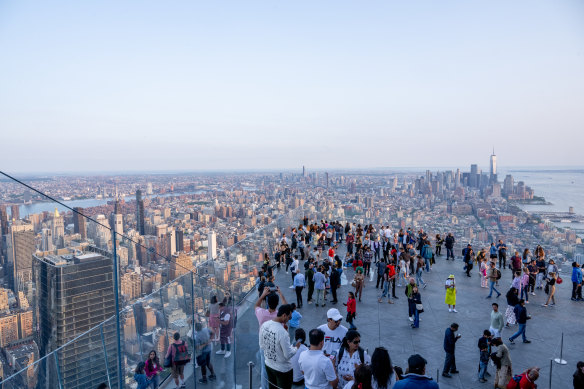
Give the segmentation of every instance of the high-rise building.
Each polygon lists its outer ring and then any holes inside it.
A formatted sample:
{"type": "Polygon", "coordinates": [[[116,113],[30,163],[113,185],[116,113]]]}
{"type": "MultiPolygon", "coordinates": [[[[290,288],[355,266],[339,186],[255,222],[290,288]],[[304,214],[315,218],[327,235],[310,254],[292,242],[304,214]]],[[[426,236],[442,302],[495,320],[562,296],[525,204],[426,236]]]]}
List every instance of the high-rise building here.
{"type": "Polygon", "coordinates": [[[491,156],[490,157],[490,181],[492,182],[496,182],[497,180],[497,165],[496,156],[494,152],[494,148],[493,147],[493,152],[491,156]]]}
{"type": "Polygon", "coordinates": [[[170,261],[169,274],[170,279],[173,280],[189,272],[192,267],[192,261],[191,257],[184,253],[179,253],[172,256],[170,261]]]}
{"type": "Polygon", "coordinates": [[[208,260],[212,260],[216,258],[217,254],[217,250],[216,235],[214,231],[212,231],[208,233],[208,254],[207,258],[208,260]]]}
{"type": "Polygon", "coordinates": [[[64,221],[63,216],[59,213],[57,208],[55,208],[52,224],[52,231],[53,239],[54,243],[57,248],[63,248],[63,241],[65,230],[64,221]]]}
{"type": "Polygon", "coordinates": [[[513,175],[506,175],[506,176],[503,183],[503,194],[506,196],[513,194],[514,180],[512,176],[513,175]]]}
{"type": "Polygon", "coordinates": [[[306,175],[306,170],[304,165],[303,164],[302,171],[302,175],[305,179],[306,175]]]}
{"type": "Polygon", "coordinates": [[[176,236],[175,234],[176,244],[176,251],[179,252],[185,251],[184,250],[184,231],[180,229],[178,230],[176,230],[176,236]]]}
{"type": "Polygon", "coordinates": [[[24,285],[28,282],[32,280],[32,255],[35,251],[35,235],[33,229],[33,224],[21,222],[17,222],[10,227],[10,238],[8,241],[9,248],[7,249],[9,262],[12,268],[12,282],[13,290],[17,295],[19,290],[24,290],[24,285]]]}
{"type": "MultiPolygon", "coordinates": [[[[110,318],[115,313],[112,258],[109,253],[90,246],[82,255],[45,256],[47,257],[34,256],[35,278],[38,294],[38,307],[39,345],[40,355],[44,356],[97,325],[110,318]]],[[[99,363],[95,363],[95,355],[103,355],[102,341],[100,331],[95,331],[78,339],[70,345],[63,348],[57,355],[58,366],[54,361],[42,365],[39,369],[39,385],[43,388],[59,388],[56,364],[60,369],[60,377],[65,388],[93,388],[105,380],[107,376],[103,360],[99,363]]],[[[103,327],[103,334],[108,352],[108,359],[110,378],[115,382],[111,375],[116,373],[117,355],[115,348],[115,321],[109,320],[103,327]]]]}
{"type": "Polygon", "coordinates": [[[326,186],[327,190],[329,187],[329,173],[327,172],[325,172],[326,186]]]}
{"type": "Polygon", "coordinates": [[[11,219],[14,220],[20,220],[20,216],[19,205],[11,205],[11,219]]]}
{"type": "Polygon", "coordinates": [[[152,195],[153,193],[153,186],[151,182],[149,182],[147,183],[146,194],[148,195],[152,195]]]}
{"type": "Polygon", "coordinates": [[[74,232],[80,234],[81,238],[83,239],[87,239],[87,236],[86,219],[82,216],[83,212],[83,208],[77,207],[73,209],[78,212],[80,213],[74,213],[73,217],[74,225],[74,232]]]}
{"type": "Polygon", "coordinates": [[[7,213],[6,206],[2,205],[1,207],[0,205],[0,235],[4,235],[8,234],[8,217],[7,213]]]}
{"type": "Polygon", "coordinates": [[[141,235],[145,235],[145,231],[144,210],[144,202],[142,198],[142,194],[141,190],[137,190],[136,193],[136,218],[137,230],[140,234],[141,235]]]}

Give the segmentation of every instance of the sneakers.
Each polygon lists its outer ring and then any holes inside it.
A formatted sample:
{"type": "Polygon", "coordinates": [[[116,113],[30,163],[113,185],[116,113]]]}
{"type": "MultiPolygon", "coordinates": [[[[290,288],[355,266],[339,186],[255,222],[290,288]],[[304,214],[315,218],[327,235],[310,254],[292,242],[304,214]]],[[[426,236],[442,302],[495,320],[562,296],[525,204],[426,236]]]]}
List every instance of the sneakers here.
{"type": "Polygon", "coordinates": [[[449,308],[449,312],[452,312],[452,310],[453,309],[449,308]]]}
{"type": "Polygon", "coordinates": [[[231,351],[227,351],[224,356],[224,358],[229,358],[231,355],[231,351]]]}
{"type": "Polygon", "coordinates": [[[447,373],[443,373],[442,376],[448,378],[452,378],[452,376],[451,375],[447,373]]]}
{"type": "Polygon", "coordinates": [[[452,312],[457,313],[459,312],[457,310],[453,308],[452,311],[452,312]]]}
{"type": "Polygon", "coordinates": [[[523,343],[527,343],[527,344],[532,342],[529,340],[524,340],[523,343]]]}
{"type": "Polygon", "coordinates": [[[488,381],[486,379],[482,378],[478,380],[480,381],[478,382],[485,383],[488,381]]]}
{"type": "Polygon", "coordinates": [[[493,296],[488,295],[490,296],[486,296],[486,299],[489,299],[493,296]]]}
{"type": "Polygon", "coordinates": [[[414,320],[410,315],[409,320],[409,321],[413,322],[414,320]]]}
{"type": "Polygon", "coordinates": [[[212,381],[216,380],[216,376],[215,374],[211,374],[208,378],[211,382],[212,381]]]}
{"type": "Polygon", "coordinates": [[[215,353],[218,355],[223,355],[227,352],[224,350],[220,350],[215,353]]]}
{"type": "Polygon", "coordinates": [[[395,303],[391,300],[388,300],[389,305],[390,304],[394,304],[395,303]]]}
{"type": "Polygon", "coordinates": [[[515,344],[513,339],[509,338],[508,341],[509,339],[510,344],[515,344]]]}
{"type": "Polygon", "coordinates": [[[208,382],[207,379],[208,378],[203,377],[203,378],[198,380],[199,383],[202,384],[206,384],[208,382]]]}
{"type": "Polygon", "coordinates": [[[531,295],[535,296],[536,295],[533,291],[531,294],[531,295]]]}
{"type": "Polygon", "coordinates": [[[427,286],[427,284],[424,284],[423,288],[424,290],[427,286]]]}

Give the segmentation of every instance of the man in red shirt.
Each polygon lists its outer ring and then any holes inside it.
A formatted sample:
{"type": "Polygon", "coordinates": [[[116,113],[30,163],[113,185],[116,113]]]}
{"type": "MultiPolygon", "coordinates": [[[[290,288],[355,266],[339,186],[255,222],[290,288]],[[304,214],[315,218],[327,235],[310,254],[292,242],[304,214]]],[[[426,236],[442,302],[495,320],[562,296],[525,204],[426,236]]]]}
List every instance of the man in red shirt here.
{"type": "Polygon", "coordinates": [[[388,271],[388,280],[391,284],[392,290],[392,297],[395,299],[399,298],[395,295],[396,271],[393,262],[391,262],[387,265],[388,271]]]}
{"type": "Polygon", "coordinates": [[[518,384],[515,379],[511,379],[507,385],[507,389],[534,389],[538,386],[534,383],[539,377],[539,367],[535,367],[525,370],[520,376],[521,378],[518,384]]]}

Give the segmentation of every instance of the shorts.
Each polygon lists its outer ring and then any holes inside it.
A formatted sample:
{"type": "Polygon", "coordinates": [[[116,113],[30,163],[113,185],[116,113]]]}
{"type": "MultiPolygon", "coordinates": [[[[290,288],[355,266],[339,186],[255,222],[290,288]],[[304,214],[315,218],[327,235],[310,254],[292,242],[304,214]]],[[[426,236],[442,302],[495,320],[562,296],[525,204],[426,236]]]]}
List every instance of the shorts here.
{"type": "Polygon", "coordinates": [[[172,367],[172,377],[176,379],[177,378],[184,374],[184,365],[177,365],[173,364],[172,367]]]}
{"type": "Polygon", "coordinates": [[[495,339],[496,338],[500,338],[501,336],[501,335],[500,331],[491,327],[490,326],[489,330],[495,339]]]}

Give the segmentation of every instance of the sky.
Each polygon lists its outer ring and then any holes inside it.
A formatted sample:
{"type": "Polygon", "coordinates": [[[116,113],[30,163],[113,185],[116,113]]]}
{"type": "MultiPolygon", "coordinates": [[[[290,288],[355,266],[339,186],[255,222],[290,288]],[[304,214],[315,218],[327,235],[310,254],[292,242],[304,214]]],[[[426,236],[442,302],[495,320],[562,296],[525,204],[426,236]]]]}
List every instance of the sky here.
{"type": "Polygon", "coordinates": [[[0,3],[0,169],[9,172],[156,171],[252,169],[335,168],[466,166],[473,162],[485,167],[494,146],[499,166],[584,166],[584,1],[365,1],[144,1],[33,1],[5,0],[0,3]]]}

